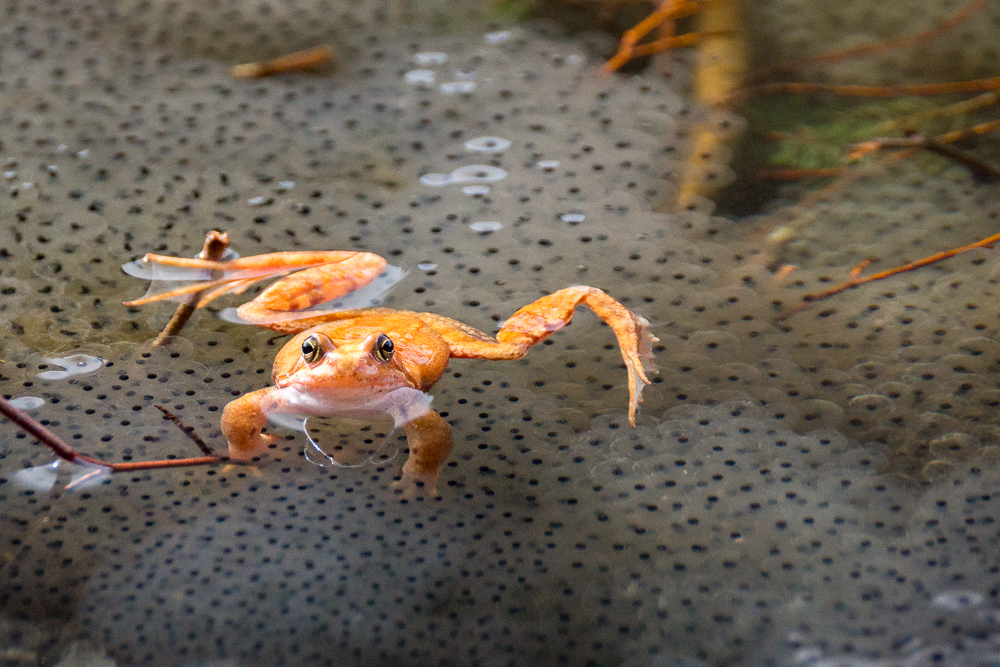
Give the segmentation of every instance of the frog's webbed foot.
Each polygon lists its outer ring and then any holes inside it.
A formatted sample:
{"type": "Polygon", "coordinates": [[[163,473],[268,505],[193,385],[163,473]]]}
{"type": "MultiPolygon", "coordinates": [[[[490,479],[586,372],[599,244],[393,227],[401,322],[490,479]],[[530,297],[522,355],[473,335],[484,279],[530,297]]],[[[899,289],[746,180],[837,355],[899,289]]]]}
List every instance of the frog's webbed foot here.
{"type": "Polygon", "coordinates": [[[403,499],[412,500],[427,494],[432,498],[441,497],[436,488],[437,480],[439,476],[439,471],[427,472],[418,471],[407,460],[402,469],[400,479],[392,483],[392,488],[400,492],[403,499]]]}
{"type": "Polygon", "coordinates": [[[402,491],[402,497],[409,499],[425,494],[435,498],[439,496],[436,487],[440,471],[452,449],[452,435],[450,425],[434,411],[428,411],[404,424],[410,454],[401,471],[401,479],[393,483],[393,488],[402,491]]]}
{"type": "Polygon", "coordinates": [[[635,415],[638,409],[638,404],[642,401],[641,394],[644,385],[651,384],[645,372],[658,373],[653,357],[652,344],[659,340],[649,332],[650,323],[644,318],[629,311],[634,319],[634,340],[627,334],[624,341],[622,335],[616,330],[622,354],[628,373],[628,381],[630,396],[629,417],[631,425],[635,426],[635,415]]]}

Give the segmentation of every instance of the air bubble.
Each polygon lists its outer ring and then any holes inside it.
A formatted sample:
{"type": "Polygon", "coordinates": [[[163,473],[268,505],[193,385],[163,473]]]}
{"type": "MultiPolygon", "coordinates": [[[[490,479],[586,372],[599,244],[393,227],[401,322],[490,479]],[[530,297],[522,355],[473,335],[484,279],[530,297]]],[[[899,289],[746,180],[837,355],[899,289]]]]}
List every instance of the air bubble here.
{"type": "Polygon", "coordinates": [[[419,179],[422,184],[434,187],[438,187],[450,184],[452,181],[450,174],[436,173],[430,173],[422,176],[419,179]]]}
{"type": "Polygon", "coordinates": [[[469,224],[470,229],[477,232],[484,233],[491,233],[499,230],[503,227],[502,223],[493,221],[481,221],[469,224]]]}
{"type": "Polygon", "coordinates": [[[484,36],[484,40],[487,44],[494,45],[502,44],[508,42],[512,37],[512,33],[509,31],[496,31],[494,32],[486,33],[484,36]]]}
{"type": "Polygon", "coordinates": [[[473,152],[486,153],[499,153],[509,148],[513,143],[509,140],[501,137],[489,136],[484,136],[468,140],[464,144],[466,149],[473,152]]]}
{"type": "Polygon", "coordinates": [[[436,81],[436,74],[434,71],[427,69],[418,69],[406,72],[404,76],[405,81],[412,85],[433,86],[436,81]]]}
{"type": "Polygon", "coordinates": [[[556,160],[545,160],[537,162],[537,166],[544,170],[553,170],[560,165],[560,161],[556,160]]]}
{"type": "Polygon", "coordinates": [[[507,171],[500,168],[486,165],[471,165],[469,166],[461,167],[448,174],[434,173],[426,174],[420,177],[420,182],[427,186],[439,187],[454,183],[481,183],[498,181],[503,179],[508,175],[507,171]]]}
{"type": "Polygon", "coordinates": [[[251,206],[262,206],[269,202],[266,197],[262,196],[258,196],[247,200],[247,204],[251,206]]]}
{"type": "Polygon", "coordinates": [[[476,83],[473,81],[454,81],[441,84],[440,87],[440,91],[445,94],[465,94],[473,92],[476,87],[476,83]]]}
{"type": "Polygon", "coordinates": [[[60,380],[79,375],[85,375],[95,372],[104,366],[105,360],[101,358],[84,354],[78,354],[60,358],[43,358],[47,364],[58,366],[65,370],[59,371],[44,371],[38,374],[38,378],[44,380],[60,380]]]}
{"type": "Polygon", "coordinates": [[[24,396],[11,399],[9,402],[10,405],[22,410],[33,410],[40,407],[46,403],[45,399],[33,396],[24,396]]]}
{"type": "Polygon", "coordinates": [[[480,195],[484,195],[489,194],[491,190],[490,186],[484,185],[469,185],[462,187],[462,193],[467,195],[471,195],[475,196],[480,195]]]}
{"type": "Polygon", "coordinates": [[[450,174],[451,182],[458,183],[494,182],[499,181],[507,177],[508,172],[502,168],[485,165],[471,165],[456,169],[450,174]]]}
{"type": "Polygon", "coordinates": [[[947,591],[937,594],[934,598],[933,602],[936,606],[953,611],[960,611],[969,609],[980,606],[983,602],[984,598],[982,594],[976,591],[968,590],[958,590],[956,591],[947,591]]]}
{"type": "Polygon", "coordinates": [[[45,492],[51,489],[54,485],[57,479],[57,470],[61,462],[59,459],[51,463],[40,466],[36,466],[15,472],[12,477],[15,483],[20,487],[33,490],[39,492],[45,492]]]}
{"type": "Polygon", "coordinates": [[[568,213],[561,216],[560,215],[560,219],[565,222],[572,224],[577,224],[585,220],[585,215],[578,213],[568,213]]]}
{"type": "Polygon", "coordinates": [[[448,54],[441,52],[420,52],[413,55],[413,62],[419,65],[424,66],[440,64],[445,64],[448,60],[448,54]]]}

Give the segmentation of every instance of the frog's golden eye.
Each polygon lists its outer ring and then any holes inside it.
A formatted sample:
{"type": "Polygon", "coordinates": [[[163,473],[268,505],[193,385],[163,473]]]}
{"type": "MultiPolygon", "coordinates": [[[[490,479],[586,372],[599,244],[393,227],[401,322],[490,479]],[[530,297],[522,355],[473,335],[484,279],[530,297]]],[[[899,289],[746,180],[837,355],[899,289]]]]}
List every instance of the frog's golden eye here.
{"type": "Polygon", "coordinates": [[[302,342],[301,349],[302,356],[305,361],[310,364],[314,363],[319,360],[323,353],[321,345],[318,336],[314,334],[309,336],[302,342]]]}
{"type": "Polygon", "coordinates": [[[390,338],[384,334],[380,334],[376,340],[373,352],[378,359],[383,362],[389,362],[394,352],[394,344],[390,338]]]}

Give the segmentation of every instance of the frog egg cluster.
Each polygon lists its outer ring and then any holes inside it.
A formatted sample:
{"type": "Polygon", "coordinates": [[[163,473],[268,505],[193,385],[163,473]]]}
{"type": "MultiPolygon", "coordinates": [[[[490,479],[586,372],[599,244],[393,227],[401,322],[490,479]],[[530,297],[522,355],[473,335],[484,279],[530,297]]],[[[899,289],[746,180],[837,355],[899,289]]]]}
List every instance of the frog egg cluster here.
{"type": "MultiPolygon", "coordinates": [[[[0,644],[52,663],[83,646],[121,664],[324,662],[454,664],[843,664],[988,660],[996,651],[995,465],[998,355],[995,259],[987,249],[845,293],[776,322],[774,315],[843,279],[857,262],[878,255],[881,269],[996,233],[998,195],[958,169],[928,176],[908,167],[859,182],[801,217],[779,209],[749,221],[713,217],[709,202],[674,216],[651,212],[670,195],[693,121],[732,125],[686,103],[683,65],[669,76],[600,77],[581,44],[493,24],[448,36],[430,29],[435,21],[384,22],[375,3],[354,3],[345,57],[331,73],[234,82],[210,45],[229,24],[267,35],[274,14],[181,3],[148,5],[192,27],[190,43],[172,18],[160,29],[124,4],[116,10],[132,23],[109,25],[104,5],[17,2],[0,23],[1,162],[6,186],[0,199],[0,313],[10,329],[0,342],[3,396],[45,400],[31,413],[81,451],[113,461],[196,455],[197,449],[154,406],[163,405],[220,451],[219,413],[233,397],[269,384],[271,358],[285,339],[199,312],[169,349],[148,348],[174,306],[121,307],[147,286],[118,268],[148,251],[192,257],[209,228],[225,228],[240,255],[297,249],[370,249],[409,271],[384,304],[445,314],[489,332],[530,300],[571,284],[594,284],[652,321],[660,373],[645,391],[638,429],[627,428],[625,372],[611,332],[587,312],[518,362],[454,361],[433,392],[433,406],[452,424],[456,448],[440,479],[441,501],[403,502],[390,490],[406,444],[395,432],[366,466],[321,468],[307,459],[305,438],[288,430],[258,468],[203,468],[118,475],[92,489],[64,492],[73,473],[8,423],[0,431],[0,644]],[[20,470],[55,472],[53,491],[17,486],[20,470]],[[78,354],[103,361],[91,374],[62,377],[78,354]],[[781,225],[795,230],[780,248],[766,240],[781,225]]],[[[281,3],[332,35],[339,13],[322,19],[323,3],[281,3]]]]}
{"type": "MultiPolygon", "coordinates": [[[[829,3],[816,4],[797,0],[776,0],[747,5],[748,21],[756,33],[748,44],[766,44],[767,48],[756,54],[767,66],[777,66],[854,47],[875,44],[931,30],[941,25],[970,3],[960,0],[904,1],[887,8],[875,7],[863,2],[829,3]]],[[[995,76],[996,46],[1000,28],[1000,9],[987,1],[959,25],[930,39],[839,63],[821,65],[809,69],[827,81],[845,84],[884,85],[964,80],[995,76]]]]}

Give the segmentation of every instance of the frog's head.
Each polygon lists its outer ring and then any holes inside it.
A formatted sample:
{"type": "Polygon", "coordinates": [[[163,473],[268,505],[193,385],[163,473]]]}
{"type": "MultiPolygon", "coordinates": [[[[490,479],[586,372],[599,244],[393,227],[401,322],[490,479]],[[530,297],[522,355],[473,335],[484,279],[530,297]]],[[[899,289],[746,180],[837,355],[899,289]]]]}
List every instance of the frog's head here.
{"type": "Polygon", "coordinates": [[[304,393],[352,402],[374,400],[396,389],[407,387],[425,391],[438,379],[439,360],[427,359],[427,351],[412,343],[410,335],[400,335],[401,341],[394,340],[391,333],[368,327],[331,331],[319,327],[296,335],[284,346],[275,359],[273,378],[274,385],[280,389],[289,388],[304,393]]]}

